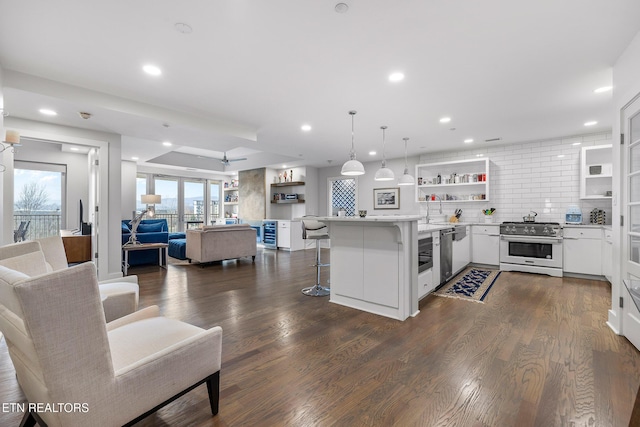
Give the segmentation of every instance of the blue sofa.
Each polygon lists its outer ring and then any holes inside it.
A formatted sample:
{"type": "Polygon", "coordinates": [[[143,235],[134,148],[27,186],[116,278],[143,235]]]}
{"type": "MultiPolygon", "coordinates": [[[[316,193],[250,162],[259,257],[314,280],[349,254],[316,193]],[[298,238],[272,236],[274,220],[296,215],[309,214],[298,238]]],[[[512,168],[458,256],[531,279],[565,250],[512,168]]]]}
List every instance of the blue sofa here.
{"type": "MultiPolygon", "coordinates": [[[[145,219],[140,222],[137,231],[137,238],[140,243],[169,243],[169,237],[168,227],[166,219],[145,219]]],[[[159,252],[156,248],[155,250],[133,251],[129,252],[129,266],[148,264],[159,264],[159,252]]],[[[128,243],[131,233],[129,224],[130,220],[122,220],[122,244],[128,243]]]]}

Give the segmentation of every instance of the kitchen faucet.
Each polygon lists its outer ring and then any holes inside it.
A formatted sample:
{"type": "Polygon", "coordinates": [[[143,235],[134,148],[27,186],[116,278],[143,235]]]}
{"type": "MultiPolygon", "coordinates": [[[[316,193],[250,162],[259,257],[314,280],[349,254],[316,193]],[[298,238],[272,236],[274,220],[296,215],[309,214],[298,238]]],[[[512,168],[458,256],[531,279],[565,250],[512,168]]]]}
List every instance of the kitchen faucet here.
{"type": "MultiPolygon", "coordinates": [[[[429,223],[430,209],[429,200],[430,202],[431,198],[430,196],[427,200],[427,208],[426,223],[429,223]]],[[[437,195],[433,195],[433,197],[438,199],[440,203],[439,204],[439,214],[442,215],[442,199],[437,195]]]]}

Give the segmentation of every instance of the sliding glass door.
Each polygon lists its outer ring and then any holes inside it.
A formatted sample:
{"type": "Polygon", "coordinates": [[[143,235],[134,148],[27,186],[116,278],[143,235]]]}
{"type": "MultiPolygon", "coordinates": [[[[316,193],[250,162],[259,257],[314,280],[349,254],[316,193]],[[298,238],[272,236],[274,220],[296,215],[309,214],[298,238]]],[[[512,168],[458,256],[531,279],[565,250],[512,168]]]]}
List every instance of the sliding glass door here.
{"type": "Polygon", "coordinates": [[[215,223],[220,216],[221,181],[192,178],[154,175],[139,173],[136,180],[136,210],[141,211],[147,207],[141,203],[141,195],[146,194],[156,194],[161,196],[161,203],[155,206],[155,218],[166,218],[170,232],[177,232],[192,228],[215,223]]]}
{"type": "Polygon", "coordinates": [[[205,203],[205,180],[191,180],[183,179],[183,205],[184,213],[182,217],[184,223],[181,229],[196,228],[204,225],[206,204],[205,203]]]}
{"type": "Polygon", "coordinates": [[[154,189],[147,194],[154,194],[161,195],[161,203],[155,206],[155,218],[166,218],[170,232],[174,232],[181,229],[182,222],[179,221],[181,213],[181,205],[178,192],[179,190],[179,182],[178,178],[162,177],[156,177],[153,181],[154,185],[154,189]]]}

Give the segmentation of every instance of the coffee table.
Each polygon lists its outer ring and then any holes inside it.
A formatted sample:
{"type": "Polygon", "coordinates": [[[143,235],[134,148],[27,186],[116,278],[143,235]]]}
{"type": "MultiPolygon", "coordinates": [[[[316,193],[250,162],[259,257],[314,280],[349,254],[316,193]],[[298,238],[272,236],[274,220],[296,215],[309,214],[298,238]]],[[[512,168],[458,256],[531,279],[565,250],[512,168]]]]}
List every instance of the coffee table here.
{"type": "Polygon", "coordinates": [[[166,265],[163,262],[163,258],[162,253],[164,249],[164,256],[165,262],[168,256],[168,243],[142,243],[133,245],[129,244],[122,245],[122,250],[124,254],[123,268],[123,272],[125,276],[128,274],[128,270],[129,264],[128,265],[129,252],[132,251],[158,249],[159,253],[159,265],[162,267],[166,265]]]}

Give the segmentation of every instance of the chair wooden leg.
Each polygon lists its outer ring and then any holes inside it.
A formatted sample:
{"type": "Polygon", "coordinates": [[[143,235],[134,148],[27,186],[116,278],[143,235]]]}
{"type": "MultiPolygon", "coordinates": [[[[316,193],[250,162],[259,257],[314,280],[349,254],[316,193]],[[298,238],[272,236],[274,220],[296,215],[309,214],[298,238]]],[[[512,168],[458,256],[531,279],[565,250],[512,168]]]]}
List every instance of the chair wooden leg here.
{"type": "Polygon", "coordinates": [[[207,379],[206,383],[209,397],[209,401],[212,413],[213,416],[217,415],[219,408],[219,398],[220,376],[220,370],[207,379]]]}
{"type": "Polygon", "coordinates": [[[32,412],[28,411],[30,412],[25,412],[19,426],[22,427],[34,427],[37,423],[37,421],[32,412]]]}

